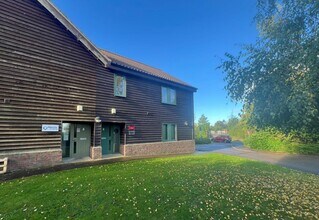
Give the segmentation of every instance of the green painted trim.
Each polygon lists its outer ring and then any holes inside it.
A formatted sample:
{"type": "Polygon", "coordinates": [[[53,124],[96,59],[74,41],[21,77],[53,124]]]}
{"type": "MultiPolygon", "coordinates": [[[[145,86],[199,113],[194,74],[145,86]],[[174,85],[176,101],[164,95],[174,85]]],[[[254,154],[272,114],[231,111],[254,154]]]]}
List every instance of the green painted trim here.
{"type": "Polygon", "coordinates": [[[173,123],[162,123],[162,138],[162,142],[172,142],[177,141],[177,124],[173,123]],[[164,131],[163,126],[166,125],[167,125],[167,139],[165,139],[163,138],[164,136],[164,131]],[[174,125],[175,129],[174,129],[175,131],[174,132],[175,136],[173,140],[172,137],[172,128],[173,126],[171,125],[174,125]]]}
{"type": "Polygon", "coordinates": [[[174,89],[168,87],[162,86],[161,87],[161,102],[164,104],[173,105],[177,105],[177,91],[174,89]],[[171,91],[174,91],[175,92],[175,96],[174,103],[169,102],[170,99],[171,101],[171,91]],[[166,98],[167,102],[164,102],[163,99],[163,89],[166,89],[167,96],[166,98]]]}

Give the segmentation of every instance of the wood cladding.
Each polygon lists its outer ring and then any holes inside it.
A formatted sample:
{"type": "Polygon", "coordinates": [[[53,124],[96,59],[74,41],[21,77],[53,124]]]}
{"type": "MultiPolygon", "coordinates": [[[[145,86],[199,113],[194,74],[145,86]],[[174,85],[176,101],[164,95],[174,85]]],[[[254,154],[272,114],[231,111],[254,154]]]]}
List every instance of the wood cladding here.
{"type": "MultiPolygon", "coordinates": [[[[130,74],[124,69],[113,66],[106,68],[68,31],[47,11],[40,4],[33,0],[7,0],[0,2],[0,137],[0,151],[22,149],[61,148],[61,133],[41,133],[41,124],[60,124],[64,122],[82,122],[91,123],[93,129],[94,117],[99,116],[105,122],[111,122],[122,123],[122,135],[124,132],[124,124],[134,124],[136,128],[136,135],[126,137],[126,144],[138,143],[157,142],[161,141],[161,123],[177,123],[178,140],[192,140],[192,126],[185,126],[185,120],[191,125],[193,121],[193,91],[168,82],[157,81],[130,74]],[[127,80],[127,98],[115,97],[113,91],[114,73],[125,75],[127,80]],[[161,86],[169,85],[177,91],[177,106],[161,104],[161,86]],[[84,112],[76,112],[76,105],[83,105],[84,112]],[[111,115],[111,108],[117,108],[117,115],[111,115]]],[[[96,136],[96,145],[100,144],[101,127],[97,125],[96,136]]],[[[120,142],[124,141],[123,134],[120,142]]]]}

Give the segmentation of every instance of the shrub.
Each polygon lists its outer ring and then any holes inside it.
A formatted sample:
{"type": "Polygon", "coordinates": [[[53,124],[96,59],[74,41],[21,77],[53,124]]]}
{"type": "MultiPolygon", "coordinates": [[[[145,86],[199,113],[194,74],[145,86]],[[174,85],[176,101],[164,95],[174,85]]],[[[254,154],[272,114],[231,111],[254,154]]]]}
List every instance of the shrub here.
{"type": "Polygon", "coordinates": [[[196,144],[207,144],[211,143],[211,140],[208,138],[196,138],[195,141],[196,144]]]}
{"type": "Polygon", "coordinates": [[[249,131],[246,126],[240,125],[242,124],[238,124],[233,127],[229,128],[228,133],[232,138],[234,140],[238,140],[242,141],[245,140],[245,139],[248,135],[249,131]]]}
{"type": "Polygon", "coordinates": [[[275,129],[267,129],[265,130],[261,130],[254,133],[248,137],[244,140],[245,145],[253,149],[270,151],[279,152],[298,153],[303,154],[319,154],[319,143],[303,143],[299,140],[293,135],[287,135],[275,129]]]}

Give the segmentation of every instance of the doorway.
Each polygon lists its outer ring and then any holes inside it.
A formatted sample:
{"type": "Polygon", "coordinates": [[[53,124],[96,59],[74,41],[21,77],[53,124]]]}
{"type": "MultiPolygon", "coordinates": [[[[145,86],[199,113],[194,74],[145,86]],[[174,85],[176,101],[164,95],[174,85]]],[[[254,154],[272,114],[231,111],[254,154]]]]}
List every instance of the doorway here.
{"type": "Polygon", "coordinates": [[[91,125],[87,124],[75,123],[63,123],[62,126],[62,153],[63,157],[68,157],[78,159],[90,156],[91,134],[91,125]]]}
{"type": "Polygon", "coordinates": [[[120,145],[120,136],[121,130],[120,125],[116,124],[103,124],[102,127],[101,142],[102,150],[102,154],[105,155],[110,154],[119,153],[120,145]]]}

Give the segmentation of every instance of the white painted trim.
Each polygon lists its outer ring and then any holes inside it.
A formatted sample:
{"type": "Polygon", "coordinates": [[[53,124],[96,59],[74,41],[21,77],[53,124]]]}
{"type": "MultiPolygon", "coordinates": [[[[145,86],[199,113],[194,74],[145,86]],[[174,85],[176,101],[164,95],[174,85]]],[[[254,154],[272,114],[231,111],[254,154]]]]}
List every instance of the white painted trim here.
{"type": "Polygon", "coordinates": [[[110,59],[101,53],[99,49],[87,38],[81,33],[79,29],[78,29],[68,20],[66,16],[63,15],[61,11],[50,2],[50,0],[37,0],[40,4],[50,12],[58,21],[64,25],[66,29],[70,31],[77,39],[79,41],[92,53],[93,53],[96,58],[103,63],[103,64],[106,68],[111,62],[111,59],[110,59]]]}

